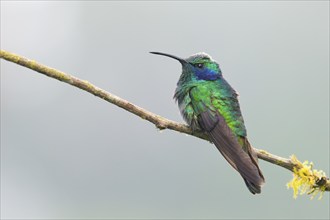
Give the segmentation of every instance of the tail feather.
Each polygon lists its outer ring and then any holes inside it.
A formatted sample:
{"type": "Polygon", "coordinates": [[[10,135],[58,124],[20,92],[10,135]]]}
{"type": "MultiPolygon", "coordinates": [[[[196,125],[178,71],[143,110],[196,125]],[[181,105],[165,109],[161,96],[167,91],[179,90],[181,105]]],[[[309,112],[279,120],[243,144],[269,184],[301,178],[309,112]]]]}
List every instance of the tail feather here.
{"type": "Polygon", "coordinates": [[[254,165],[257,167],[259,175],[263,180],[262,184],[260,185],[256,185],[252,182],[249,181],[243,177],[244,180],[247,187],[252,194],[260,194],[261,192],[261,187],[265,180],[261,170],[260,169],[258,165],[258,158],[256,153],[253,149],[246,137],[241,137],[240,139],[242,140],[243,144],[243,149],[249,156],[254,165]]]}
{"type": "Polygon", "coordinates": [[[255,194],[261,192],[261,187],[264,182],[264,178],[260,169],[259,168],[256,155],[248,141],[244,136],[243,138],[243,146],[239,144],[237,137],[233,134],[231,130],[226,123],[224,118],[219,114],[215,115],[207,111],[200,113],[199,123],[204,130],[208,133],[211,141],[213,142],[220,152],[233,168],[239,172],[243,178],[247,186],[251,193],[255,194]]]}
{"type": "Polygon", "coordinates": [[[258,162],[258,158],[257,154],[251,145],[246,137],[241,137],[240,139],[242,140],[243,144],[243,149],[249,156],[251,160],[255,165],[258,169],[258,170],[260,177],[262,177],[264,183],[265,181],[265,179],[260,168],[259,167],[258,162]]]}
{"type": "Polygon", "coordinates": [[[261,187],[260,185],[256,185],[253,183],[244,178],[243,178],[247,187],[252,194],[260,194],[261,192],[261,187]]]}

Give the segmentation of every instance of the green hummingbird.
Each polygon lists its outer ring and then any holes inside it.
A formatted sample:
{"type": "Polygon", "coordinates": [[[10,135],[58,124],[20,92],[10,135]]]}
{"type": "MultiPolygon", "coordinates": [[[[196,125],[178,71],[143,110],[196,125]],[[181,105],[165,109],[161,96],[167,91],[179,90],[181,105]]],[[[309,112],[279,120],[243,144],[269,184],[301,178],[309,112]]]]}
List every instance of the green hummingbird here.
{"type": "Polygon", "coordinates": [[[166,56],[178,60],[182,66],[182,73],[180,77],[175,91],[174,98],[177,102],[181,113],[184,119],[193,130],[200,130],[204,132],[208,135],[209,139],[233,168],[238,171],[243,178],[250,192],[254,194],[261,192],[261,187],[265,181],[262,173],[258,165],[258,160],[256,152],[254,151],[247,138],[247,132],[245,127],[238,100],[238,94],[229,84],[224,78],[218,63],[205,53],[197,53],[185,59],[169,54],[158,52],[149,52],[153,54],[166,56]]]}

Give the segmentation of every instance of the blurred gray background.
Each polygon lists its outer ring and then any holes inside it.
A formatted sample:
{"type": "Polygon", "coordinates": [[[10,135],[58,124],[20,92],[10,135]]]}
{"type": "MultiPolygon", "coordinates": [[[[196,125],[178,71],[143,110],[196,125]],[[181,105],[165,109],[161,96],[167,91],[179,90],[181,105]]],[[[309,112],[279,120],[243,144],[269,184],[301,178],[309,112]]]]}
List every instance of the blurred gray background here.
{"type": "MultiPolygon", "coordinates": [[[[174,60],[149,54],[148,51],[162,51],[185,57],[200,51],[206,52],[219,62],[225,77],[240,94],[240,101],[250,141],[254,146],[284,157],[295,154],[299,159],[313,161],[316,168],[329,172],[329,1],[254,2],[112,2],[17,2],[1,1],[1,49],[17,53],[86,80],[142,107],[173,120],[183,121],[172,98],[181,70],[180,64],[174,60]]],[[[1,60],[1,218],[146,218],[285,219],[329,219],[329,193],[325,193],[323,200],[311,200],[306,195],[294,200],[286,185],[293,175],[279,166],[259,161],[267,182],[261,195],[253,196],[247,190],[241,178],[227,163],[211,143],[171,131],[160,132],[151,124],[90,94],[14,64],[1,60]]]]}

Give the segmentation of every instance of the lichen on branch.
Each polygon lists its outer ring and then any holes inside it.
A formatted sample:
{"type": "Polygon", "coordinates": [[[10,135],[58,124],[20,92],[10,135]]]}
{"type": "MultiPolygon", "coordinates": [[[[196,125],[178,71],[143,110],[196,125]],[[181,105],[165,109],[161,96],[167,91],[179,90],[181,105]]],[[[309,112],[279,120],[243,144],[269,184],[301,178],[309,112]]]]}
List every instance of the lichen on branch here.
{"type": "Polygon", "coordinates": [[[300,193],[300,195],[307,194],[311,195],[311,199],[313,199],[316,195],[320,194],[318,199],[321,199],[325,190],[326,190],[326,186],[324,184],[327,180],[326,174],[323,172],[325,171],[313,169],[313,162],[304,161],[303,163],[299,161],[295,155],[291,155],[291,160],[295,165],[293,169],[293,178],[287,185],[288,188],[292,188],[293,190],[293,197],[296,198],[300,193]]]}
{"type": "MultiPolygon", "coordinates": [[[[95,86],[87,81],[75,77],[68,74],[46,66],[37,62],[9,52],[2,50],[0,52],[0,58],[4,59],[35,71],[47,76],[61,81],[76,87],[107,101],[148,121],[155,125],[159,130],[168,129],[183,133],[203,139],[208,140],[207,134],[199,131],[194,131],[186,125],[170,120],[146,110],[104,90],[95,86]]],[[[330,191],[330,181],[323,171],[317,171],[312,169],[313,167],[311,163],[306,162],[302,163],[294,157],[290,159],[284,158],[270,153],[264,150],[261,150],[254,148],[259,158],[275,165],[280,166],[293,172],[294,177],[288,184],[288,188],[293,188],[295,197],[299,194],[309,193],[315,196],[318,192],[330,191]]]]}

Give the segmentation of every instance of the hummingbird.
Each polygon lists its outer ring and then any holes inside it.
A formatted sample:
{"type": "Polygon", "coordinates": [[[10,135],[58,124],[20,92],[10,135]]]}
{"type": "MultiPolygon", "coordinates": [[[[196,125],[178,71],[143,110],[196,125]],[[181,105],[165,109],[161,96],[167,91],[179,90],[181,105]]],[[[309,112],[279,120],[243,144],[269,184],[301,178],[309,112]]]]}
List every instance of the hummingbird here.
{"type": "Polygon", "coordinates": [[[261,187],[265,181],[262,173],[258,165],[258,158],[256,153],[248,140],[245,126],[238,99],[238,94],[224,78],[218,63],[209,55],[203,52],[194,54],[185,59],[170,54],[159,52],[151,52],[149,53],[170,57],[180,62],[182,66],[182,73],[180,77],[174,94],[174,98],[178,104],[182,116],[189,126],[195,131],[199,130],[206,133],[211,141],[228,162],[242,177],[247,187],[252,194],[257,194],[261,193],[261,187]]]}

